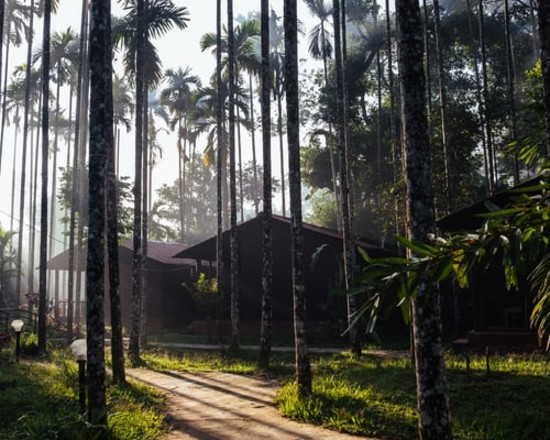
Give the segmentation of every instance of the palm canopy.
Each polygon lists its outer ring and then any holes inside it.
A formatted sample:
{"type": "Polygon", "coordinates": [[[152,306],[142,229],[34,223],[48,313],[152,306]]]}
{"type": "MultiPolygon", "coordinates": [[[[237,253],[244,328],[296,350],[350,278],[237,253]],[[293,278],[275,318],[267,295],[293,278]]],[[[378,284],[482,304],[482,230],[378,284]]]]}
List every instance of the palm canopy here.
{"type": "Polygon", "coordinates": [[[327,29],[327,25],[328,25],[332,16],[332,6],[325,0],[304,0],[311,14],[319,20],[319,23],[313,27],[309,34],[309,53],[315,58],[324,60],[331,57],[333,49],[332,42],[332,35],[327,29]]]}
{"type": "MultiPolygon", "coordinates": [[[[50,45],[50,65],[55,71],[54,79],[61,84],[65,84],[71,80],[76,74],[79,61],[80,45],[80,36],[69,27],[64,32],[57,32],[52,35],[50,45]]],[[[43,57],[43,48],[39,48],[35,53],[32,60],[33,64],[37,63],[43,57]]]]}
{"type": "Polygon", "coordinates": [[[195,89],[201,86],[201,82],[199,76],[193,75],[190,66],[183,69],[181,67],[176,70],[168,69],[164,75],[165,80],[168,84],[165,88],[161,90],[159,99],[161,104],[168,107],[169,111],[178,118],[190,111],[193,103],[193,98],[192,94],[195,89]]]}
{"type": "MultiPolygon", "coordinates": [[[[150,40],[161,36],[173,28],[185,29],[189,20],[187,7],[176,7],[171,0],[149,0],[145,12],[146,45],[144,49],[145,57],[145,75],[149,84],[154,87],[162,80],[162,64],[156,48],[150,40]]],[[[121,0],[123,8],[128,13],[122,18],[113,19],[112,33],[115,47],[121,47],[124,51],[123,64],[127,73],[134,77],[136,69],[135,62],[136,42],[137,9],[136,0],[121,0]]]]}
{"type": "MultiPolygon", "coordinates": [[[[246,71],[255,74],[260,71],[260,60],[256,48],[260,33],[260,29],[258,21],[254,19],[247,19],[238,24],[234,29],[234,43],[235,61],[237,69],[246,71]]],[[[200,41],[201,50],[204,51],[211,49],[214,56],[217,51],[217,37],[215,33],[208,33],[203,35],[200,41]]],[[[223,54],[222,65],[227,75],[228,57],[228,34],[227,29],[224,25],[221,50],[223,54]]]]}

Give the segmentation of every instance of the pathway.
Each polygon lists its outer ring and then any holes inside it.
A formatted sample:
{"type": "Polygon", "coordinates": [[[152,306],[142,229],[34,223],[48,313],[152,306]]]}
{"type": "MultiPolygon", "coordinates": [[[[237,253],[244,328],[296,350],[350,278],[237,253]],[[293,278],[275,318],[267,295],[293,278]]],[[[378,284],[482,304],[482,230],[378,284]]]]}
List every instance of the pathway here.
{"type": "Polygon", "coordinates": [[[128,377],[141,381],[164,392],[167,398],[168,410],[168,419],[171,425],[171,430],[165,440],[241,440],[245,439],[256,440],[348,440],[364,438],[343,434],[318,427],[297,422],[281,416],[274,406],[273,401],[278,384],[270,379],[225,373],[201,373],[159,372],[143,369],[131,369],[127,371],[128,377]]]}

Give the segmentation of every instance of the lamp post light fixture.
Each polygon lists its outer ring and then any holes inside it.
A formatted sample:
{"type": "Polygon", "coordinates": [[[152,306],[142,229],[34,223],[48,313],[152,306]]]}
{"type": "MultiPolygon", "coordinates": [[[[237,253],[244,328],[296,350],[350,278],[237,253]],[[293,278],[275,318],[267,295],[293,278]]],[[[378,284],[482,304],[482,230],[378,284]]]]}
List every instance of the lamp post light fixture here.
{"type": "Polygon", "coordinates": [[[16,339],[15,356],[16,362],[19,362],[20,352],[20,336],[24,323],[21,319],[16,319],[11,322],[11,325],[16,335],[16,339]]]}
{"type": "Polygon", "coordinates": [[[87,349],[87,343],[85,339],[77,339],[71,343],[70,347],[74,354],[76,358],[79,368],[79,398],[80,414],[84,415],[86,411],[86,371],[87,349]]]}

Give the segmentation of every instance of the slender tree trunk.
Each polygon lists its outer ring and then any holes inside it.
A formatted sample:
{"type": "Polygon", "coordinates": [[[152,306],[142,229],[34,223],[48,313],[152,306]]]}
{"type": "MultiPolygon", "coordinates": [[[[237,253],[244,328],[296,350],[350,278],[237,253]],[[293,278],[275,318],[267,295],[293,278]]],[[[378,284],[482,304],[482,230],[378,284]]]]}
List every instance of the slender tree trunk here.
{"type": "Polygon", "coordinates": [[[538,22],[542,69],[543,79],[544,99],[543,97],[546,119],[547,141],[547,157],[550,158],[550,4],[546,1],[542,0],[538,0],[538,22]]]}
{"type": "MultiPolygon", "coordinates": [[[[148,119],[148,81],[146,77],[144,80],[144,101],[143,122],[144,126],[143,131],[143,167],[142,174],[143,178],[142,193],[142,254],[141,271],[142,285],[141,316],[140,347],[147,347],[147,275],[148,237],[148,217],[149,213],[148,206],[148,200],[149,175],[148,170],[149,162],[148,119]]],[[[145,8],[148,8],[148,0],[145,0],[145,8]]]]}
{"type": "Polygon", "coordinates": [[[452,181],[450,173],[451,168],[450,164],[449,137],[448,127],[447,96],[446,81],[440,34],[441,30],[441,25],[439,0],[433,0],[435,20],[435,37],[438,75],[439,103],[441,130],[441,142],[443,150],[444,178],[445,185],[444,189],[445,199],[445,208],[444,215],[454,211],[453,196],[455,193],[452,187],[452,181]]]}
{"type": "Polygon", "coordinates": [[[298,34],[297,5],[295,0],[284,0],[285,75],[285,86],[287,109],[287,128],[289,171],[289,181],[291,216],[291,243],[294,310],[295,350],[296,360],[296,375],[299,397],[308,396],[312,390],[312,381],[307,339],[307,334],[305,306],[306,301],[304,255],[304,243],[301,198],[301,178],[299,148],[300,141],[299,132],[298,60],[298,34]]]}
{"type": "Polygon", "coordinates": [[[270,363],[272,339],[272,297],[273,253],[272,212],[272,183],[271,160],[271,108],[270,93],[271,87],[269,37],[269,0],[261,0],[261,100],[262,122],[263,168],[264,172],[263,179],[263,216],[262,220],[263,230],[263,238],[262,247],[263,251],[262,264],[262,305],[261,324],[260,347],[258,357],[258,365],[263,368],[268,367],[270,363]]]}
{"type": "MultiPolygon", "coordinates": [[[[281,95],[280,86],[281,85],[277,84],[277,106],[278,112],[277,129],[279,141],[280,167],[281,178],[282,214],[286,218],[286,185],[285,176],[284,157],[283,130],[282,107],[282,100],[281,95]]],[[[280,80],[278,75],[276,81],[279,82],[280,80]]]]}
{"type": "Polygon", "coordinates": [[[228,21],[227,25],[228,39],[228,52],[229,112],[229,138],[230,182],[230,221],[231,225],[230,238],[231,266],[231,349],[235,351],[239,351],[239,257],[237,223],[236,173],[235,140],[235,77],[234,60],[235,56],[234,49],[233,16],[233,0],[228,0],[227,5],[228,21]]]}
{"type": "Polygon", "coordinates": [[[80,181],[79,158],[81,154],[79,150],[81,145],[80,141],[82,129],[83,114],[85,111],[83,107],[84,96],[87,92],[83,79],[85,75],[84,72],[87,64],[85,55],[86,51],[86,35],[88,24],[88,0],[82,0],[82,14],[81,18],[79,63],[77,79],[77,92],[76,105],[74,146],[72,176],[71,201],[71,208],[69,224],[69,258],[68,281],[67,332],[67,338],[69,343],[73,339],[74,313],[74,301],[75,297],[79,298],[79,294],[75,296],[75,272],[79,272],[80,248],[75,249],[76,215],[80,208],[80,181]]]}
{"type": "Polygon", "coordinates": [[[145,4],[144,0],[137,0],[136,61],[136,97],[135,164],[134,203],[133,248],[132,291],[130,336],[129,347],[129,356],[133,364],[141,363],[140,348],[142,281],[142,181],[143,157],[143,123],[144,117],[143,113],[145,96],[144,95],[144,73],[143,69],[144,55],[145,29],[144,18],[145,4]]]}
{"type": "MultiPolygon", "coordinates": [[[[509,0],[504,0],[505,14],[506,59],[507,59],[508,99],[511,123],[510,128],[511,140],[515,142],[517,131],[517,114],[516,107],[515,84],[516,79],[515,60],[512,35],[510,29],[510,19],[509,0]]],[[[519,165],[517,153],[514,153],[514,167],[513,171],[514,181],[514,185],[519,184],[519,165]]]]}
{"type": "Polygon", "coordinates": [[[217,47],[216,54],[216,76],[217,98],[216,112],[217,132],[217,145],[216,160],[217,174],[216,178],[217,192],[217,229],[216,252],[217,283],[218,289],[218,334],[221,343],[221,322],[224,303],[224,277],[223,244],[223,232],[224,218],[223,214],[224,172],[224,167],[223,114],[222,85],[222,70],[221,55],[222,49],[221,0],[216,0],[216,43],[217,47]]]}
{"type": "Polygon", "coordinates": [[[240,124],[241,124],[241,120],[239,107],[237,105],[236,110],[236,123],[237,135],[238,157],[238,162],[239,184],[239,207],[240,219],[241,223],[244,222],[244,208],[243,185],[242,157],[242,144],[240,124]]]}
{"type": "Polygon", "coordinates": [[[105,194],[108,172],[109,152],[113,147],[112,63],[110,2],[106,0],[93,0],[92,5],[92,17],[90,35],[90,57],[91,79],[89,177],[89,208],[88,249],[86,278],[87,318],[87,374],[88,396],[88,417],[92,424],[107,424],[105,385],[106,374],[105,370],[104,341],[105,336],[104,321],[104,259],[106,204],[105,194]]]}
{"type": "MultiPolygon", "coordinates": [[[[422,45],[420,11],[417,0],[396,0],[396,7],[398,30],[398,58],[401,87],[401,105],[404,134],[403,138],[406,165],[408,237],[412,240],[426,242],[428,234],[435,231],[435,221],[433,197],[430,176],[430,150],[425,99],[425,78],[419,62],[422,58],[422,45]]],[[[419,419],[419,439],[424,440],[442,440],[451,438],[450,414],[444,366],[443,348],[441,338],[441,321],[438,290],[421,284],[413,303],[413,315],[415,362],[419,419]]]]}
{"type": "MultiPolygon", "coordinates": [[[[333,0],[333,11],[335,50],[335,61],[337,82],[338,130],[340,173],[340,189],[341,205],[340,209],[342,221],[343,245],[345,286],[347,290],[351,289],[353,281],[353,254],[354,250],[350,196],[349,175],[349,157],[347,131],[347,116],[345,91],[346,85],[344,72],[341,30],[341,23],[343,19],[340,0],[333,0]]],[[[356,309],[355,296],[348,295],[347,299],[348,307],[348,321],[351,351],[356,356],[361,356],[361,346],[357,326],[353,325],[356,309]]]]}
{"type": "Polygon", "coordinates": [[[46,353],[46,326],[47,304],[47,261],[48,227],[48,157],[49,135],[49,84],[50,62],[50,38],[51,16],[51,0],[45,0],[44,5],[43,42],[42,69],[42,93],[43,97],[42,114],[42,156],[41,205],[40,254],[39,286],[38,329],[38,350],[42,353],[46,353]]]}
{"type": "Polygon", "coordinates": [[[260,202],[257,167],[256,144],[256,125],[254,111],[254,99],[252,81],[252,75],[249,75],[249,86],[250,104],[251,126],[252,155],[253,177],[253,182],[254,186],[253,193],[255,213],[257,216],[259,212],[259,200],[260,202]]]}
{"type": "Polygon", "coordinates": [[[479,0],[479,31],[480,39],[481,61],[481,71],[483,98],[483,117],[485,124],[485,131],[487,151],[487,159],[489,176],[488,181],[488,194],[491,195],[494,193],[496,180],[495,157],[493,146],[492,135],[491,118],[489,117],[488,104],[489,97],[488,90],[486,48],[485,44],[484,15],[483,0],[479,0]]]}
{"type": "Polygon", "coordinates": [[[29,28],[30,28],[27,56],[26,76],[26,80],[24,102],[24,114],[23,137],[22,151],[21,174],[20,197],[18,246],[16,270],[17,270],[15,291],[16,299],[16,306],[19,307],[21,301],[22,289],[21,283],[22,273],[22,261],[25,202],[27,155],[29,124],[30,102],[31,76],[32,48],[33,43],[34,7],[34,0],[31,0],[31,11],[29,28]]]}
{"type": "MultiPolygon", "coordinates": [[[[390,11],[389,0],[386,0],[385,4],[386,22],[387,58],[388,68],[388,83],[390,102],[390,128],[391,136],[390,140],[392,161],[393,181],[394,187],[397,187],[400,173],[399,171],[398,160],[397,144],[400,130],[398,128],[396,122],[396,111],[393,65],[393,57],[391,27],[391,15],[390,11]]],[[[399,235],[401,230],[400,226],[401,220],[400,221],[398,197],[394,198],[394,213],[395,231],[396,235],[399,235]]]]}
{"type": "Polygon", "coordinates": [[[113,380],[115,383],[120,384],[125,382],[123,335],[121,314],[120,295],[119,259],[118,246],[118,203],[119,197],[116,185],[117,177],[115,171],[115,151],[114,144],[107,146],[108,163],[107,173],[108,173],[106,194],[107,192],[107,238],[108,260],[109,292],[110,305],[111,339],[111,349],[113,380]]]}
{"type": "MultiPolygon", "coordinates": [[[[6,39],[6,50],[4,67],[2,81],[2,93],[0,96],[2,99],[2,110],[0,134],[0,171],[1,173],[2,156],[4,141],[4,136],[6,119],[7,89],[8,70],[10,49],[10,40],[9,36],[11,27],[11,20],[7,20],[7,24],[6,35],[9,35],[6,39]]],[[[2,37],[4,33],[3,29],[5,9],[5,3],[2,1],[0,6],[1,10],[0,12],[2,16],[0,19],[0,77],[2,72],[2,63],[3,59],[2,54],[3,48],[2,37]]]]}

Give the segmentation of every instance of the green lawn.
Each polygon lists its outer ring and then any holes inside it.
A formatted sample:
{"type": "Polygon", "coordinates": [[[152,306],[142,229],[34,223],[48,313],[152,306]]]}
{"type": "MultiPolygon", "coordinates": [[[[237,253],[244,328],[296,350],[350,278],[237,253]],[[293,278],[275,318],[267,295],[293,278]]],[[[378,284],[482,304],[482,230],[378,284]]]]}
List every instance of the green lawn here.
{"type": "Polygon", "coordinates": [[[24,358],[19,365],[13,361],[13,353],[7,348],[0,353],[0,440],[74,440],[78,438],[104,440],[157,440],[162,436],[164,419],[163,413],[164,401],[160,394],[144,386],[134,384],[121,387],[109,385],[107,390],[109,415],[107,427],[87,427],[85,421],[79,414],[77,364],[66,351],[53,351],[48,359],[36,359],[24,358]],[[97,438],[92,435],[97,432],[103,434],[97,438]]]}
{"type": "MultiPolygon", "coordinates": [[[[409,359],[388,360],[366,355],[358,361],[344,355],[326,355],[312,357],[314,394],[305,401],[297,401],[293,377],[293,353],[275,353],[271,368],[260,371],[255,364],[256,352],[244,351],[237,356],[226,353],[156,349],[143,352],[145,367],[158,370],[203,371],[222,371],[243,374],[261,374],[276,378],[283,384],[275,400],[281,412],[289,417],[351,433],[388,439],[416,439],[415,387],[414,371],[409,359]]],[[[486,372],[484,357],[472,358],[470,374],[466,372],[464,359],[450,355],[447,360],[454,438],[461,440],[550,440],[550,361],[547,355],[504,355],[491,357],[491,373],[486,372]]],[[[0,356],[0,426],[0,438],[8,440],[23,439],[74,439],[69,433],[76,428],[74,423],[79,420],[78,411],[76,364],[64,351],[54,352],[50,364],[25,361],[19,365],[13,364],[11,352],[4,350],[0,356]]],[[[162,398],[145,387],[132,385],[125,388],[109,386],[109,439],[158,439],[162,433],[162,398]]]]}
{"type": "MultiPolygon", "coordinates": [[[[209,352],[193,353],[183,350],[154,350],[144,356],[146,365],[155,370],[206,371],[223,371],[244,374],[267,374],[280,380],[283,385],[277,397],[278,409],[287,416],[349,433],[391,439],[416,439],[416,403],[414,370],[409,359],[387,360],[367,355],[358,361],[344,355],[317,356],[312,359],[314,394],[307,401],[298,401],[293,380],[293,355],[276,353],[272,367],[266,371],[258,371],[255,365],[256,353],[244,351],[238,356],[209,352]]],[[[544,355],[496,355],[490,358],[491,372],[487,375],[484,356],[471,359],[471,372],[467,373],[464,358],[448,355],[447,360],[447,372],[449,384],[454,438],[464,440],[550,440],[550,359],[544,355]]]]}

